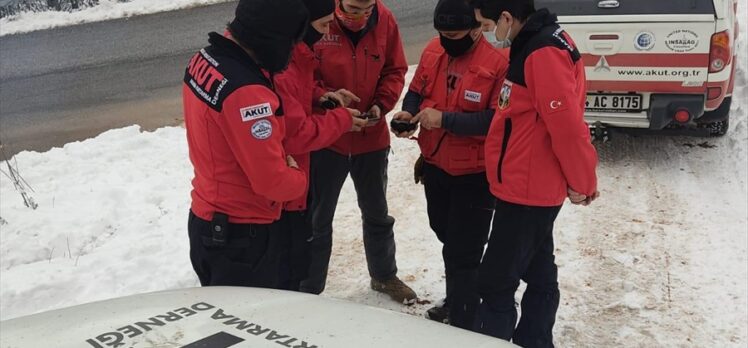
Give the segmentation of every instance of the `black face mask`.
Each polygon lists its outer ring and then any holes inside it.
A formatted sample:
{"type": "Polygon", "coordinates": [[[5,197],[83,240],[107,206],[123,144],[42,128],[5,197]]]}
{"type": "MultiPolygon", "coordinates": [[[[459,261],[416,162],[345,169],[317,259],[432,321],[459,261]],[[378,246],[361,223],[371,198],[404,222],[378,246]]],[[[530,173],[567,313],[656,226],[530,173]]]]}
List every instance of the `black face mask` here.
{"type": "Polygon", "coordinates": [[[290,61],[292,50],[294,45],[292,41],[288,39],[288,42],[284,44],[277,41],[253,45],[253,52],[257,59],[260,66],[272,74],[280,72],[284,70],[288,67],[290,61]]]}
{"type": "Polygon", "coordinates": [[[321,40],[324,34],[318,32],[315,28],[310,25],[309,25],[304,36],[303,41],[305,43],[311,48],[315,45],[314,44],[321,40]]]}
{"type": "Polygon", "coordinates": [[[474,41],[470,33],[469,33],[460,39],[449,39],[442,35],[440,35],[440,41],[441,45],[445,50],[448,55],[452,57],[458,57],[466,53],[474,45],[474,41]]]}

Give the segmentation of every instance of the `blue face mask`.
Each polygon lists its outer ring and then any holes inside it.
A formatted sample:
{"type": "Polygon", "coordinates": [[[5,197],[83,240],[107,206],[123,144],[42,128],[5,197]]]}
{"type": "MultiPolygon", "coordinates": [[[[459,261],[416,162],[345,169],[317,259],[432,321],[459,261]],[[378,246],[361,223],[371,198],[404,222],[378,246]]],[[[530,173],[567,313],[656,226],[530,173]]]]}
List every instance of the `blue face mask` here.
{"type": "Polygon", "coordinates": [[[499,44],[499,40],[496,38],[495,29],[492,31],[483,31],[484,38],[493,46],[495,47],[499,44]]]}

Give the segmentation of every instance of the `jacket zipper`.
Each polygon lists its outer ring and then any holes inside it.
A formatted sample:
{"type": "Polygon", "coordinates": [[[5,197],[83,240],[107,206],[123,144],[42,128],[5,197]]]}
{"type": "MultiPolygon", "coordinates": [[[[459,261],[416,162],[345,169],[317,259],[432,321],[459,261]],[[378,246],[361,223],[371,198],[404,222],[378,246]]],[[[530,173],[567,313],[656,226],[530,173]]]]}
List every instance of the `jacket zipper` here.
{"type": "MultiPolygon", "coordinates": [[[[437,154],[441,147],[443,142],[445,139],[448,133],[444,132],[442,136],[440,138],[434,150],[430,155],[429,157],[433,157],[437,154]]],[[[425,96],[425,90],[427,86],[427,82],[428,82],[426,78],[422,76],[422,85],[420,91],[421,96],[425,96]]],[[[448,105],[448,102],[449,98],[447,95],[444,105],[448,105]]],[[[448,81],[447,83],[448,86],[448,81]]],[[[447,79],[448,80],[448,76],[447,79]]]]}
{"type": "Polygon", "coordinates": [[[512,130],[512,122],[510,118],[507,118],[505,121],[504,134],[502,144],[501,152],[498,164],[498,171],[497,169],[498,181],[499,183],[503,183],[503,177],[502,172],[503,162],[505,158],[507,148],[510,138],[512,130]]]}
{"type": "MultiPolygon", "coordinates": [[[[352,49],[353,54],[352,56],[354,75],[354,81],[353,79],[354,84],[358,81],[358,77],[357,71],[358,73],[357,64],[357,58],[356,51],[357,47],[353,45],[353,42],[346,36],[347,39],[352,49]]],[[[351,134],[349,152],[349,161],[351,160],[352,156],[353,145],[354,139],[355,138],[353,134],[351,134]]],[[[350,88],[351,92],[356,93],[357,93],[354,88],[350,88]]],[[[356,85],[352,86],[353,87],[356,85]]]]}
{"type": "MultiPolygon", "coordinates": [[[[368,65],[368,46],[364,46],[363,65],[363,70],[364,74],[363,78],[362,83],[366,83],[368,74],[368,68],[367,63],[368,65]]],[[[366,128],[365,126],[362,130],[362,136],[365,137],[366,135],[366,128]]]]}
{"type": "Polygon", "coordinates": [[[368,66],[367,68],[368,59],[367,61],[368,55],[368,46],[365,46],[364,49],[364,77],[363,82],[365,82],[368,75],[368,66]]]}

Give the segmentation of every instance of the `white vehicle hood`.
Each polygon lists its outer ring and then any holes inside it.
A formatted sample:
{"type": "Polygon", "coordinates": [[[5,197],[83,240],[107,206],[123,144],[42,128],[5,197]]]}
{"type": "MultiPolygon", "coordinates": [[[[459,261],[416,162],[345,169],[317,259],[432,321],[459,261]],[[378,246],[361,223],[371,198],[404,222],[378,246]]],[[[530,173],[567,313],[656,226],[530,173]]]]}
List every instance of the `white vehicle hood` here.
{"type": "Polygon", "coordinates": [[[139,295],[77,306],[0,322],[2,348],[23,347],[53,347],[130,348],[153,347],[164,348],[179,347],[186,348],[207,347],[216,348],[239,347],[307,348],[338,347],[407,347],[412,348],[453,347],[506,348],[515,346],[501,340],[395,312],[312,295],[272,290],[248,288],[208,287],[139,295]]]}

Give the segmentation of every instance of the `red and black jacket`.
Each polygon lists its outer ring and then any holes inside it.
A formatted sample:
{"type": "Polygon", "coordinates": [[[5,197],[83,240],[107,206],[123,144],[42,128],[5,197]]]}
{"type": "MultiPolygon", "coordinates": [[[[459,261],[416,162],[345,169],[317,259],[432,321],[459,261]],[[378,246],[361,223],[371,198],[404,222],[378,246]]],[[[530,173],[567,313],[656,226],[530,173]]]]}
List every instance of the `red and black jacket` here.
{"type": "Polygon", "coordinates": [[[283,203],[303,196],[306,186],[306,176],[300,170],[289,168],[286,162],[286,154],[282,144],[285,128],[281,103],[266,72],[256,65],[246,52],[234,42],[216,33],[211,33],[209,41],[211,45],[201,50],[192,57],[185,72],[182,96],[190,159],[194,167],[194,173],[191,210],[203,220],[211,220],[215,212],[226,213],[231,223],[246,223],[269,224],[279,219],[283,203]]]}
{"type": "Polygon", "coordinates": [[[528,206],[560,206],[566,198],[568,188],[589,196],[596,192],[597,182],[596,174],[597,154],[591,142],[588,126],[584,120],[586,89],[584,64],[574,42],[556,23],[556,16],[543,9],[531,16],[511,46],[509,71],[501,89],[498,109],[485,143],[487,174],[493,195],[505,201],[528,206]]]}
{"type": "Polygon", "coordinates": [[[362,101],[352,103],[349,107],[365,112],[377,104],[382,110],[382,118],[379,123],[360,132],[349,132],[343,135],[330,149],[344,155],[355,155],[386,149],[390,144],[389,130],[384,116],[396,106],[402,92],[408,67],[398,26],[395,17],[382,1],[378,1],[366,31],[355,45],[336,19],[330,26],[330,31],[313,47],[320,64],[316,78],[322,84],[315,90],[315,99],[319,98],[325,90],[334,91],[343,88],[349,90],[358,96],[362,101]]]}

